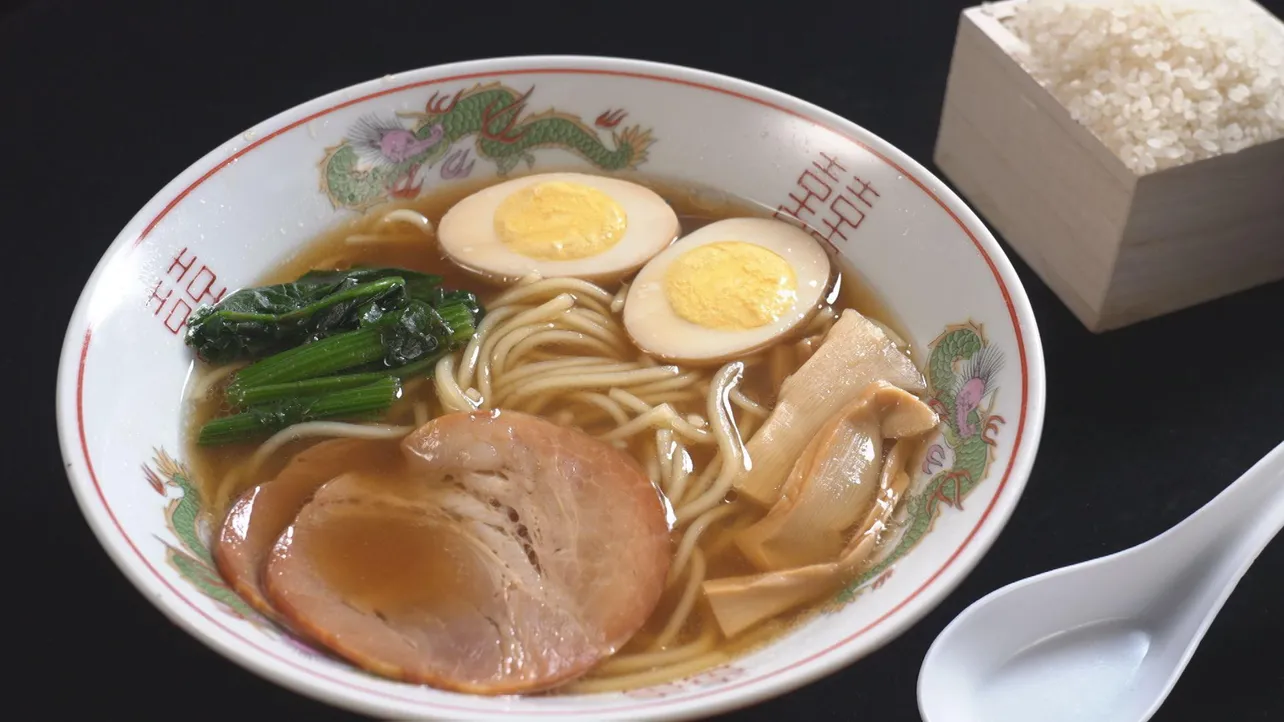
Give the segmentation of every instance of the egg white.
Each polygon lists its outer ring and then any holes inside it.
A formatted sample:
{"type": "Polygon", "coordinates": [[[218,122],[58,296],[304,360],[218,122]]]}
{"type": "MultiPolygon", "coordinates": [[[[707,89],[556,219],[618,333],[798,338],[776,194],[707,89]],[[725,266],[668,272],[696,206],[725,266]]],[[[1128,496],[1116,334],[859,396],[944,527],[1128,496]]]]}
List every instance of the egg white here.
{"type": "Polygon", "coordinates": [[[680,231],[679,221],[675,212],[657,193],[641,185],[616,178],[574,173],[544,173],[513,179],[481,190],[456,203],[442,218],[437,230],[438,242],[443,252],[456,264],[493,282],[510,284],[534,272],[545,278],[572,277],[601,284],[617,281],[637,270],[674,240],[680,231]],[[532,185],[548,181],[576,183],[602,191],[623,209],[628,221],[624,233],[615,245],[596,255],[570,260],[548,260],[529,257],[511,250],[495,232],[495,213],[500,204],[512,194],[532,185]]]}
{"type": "Polygon", "coordinates": [[[709,224],[678,240],[645,265],[630,287],[623,310],[624,326],[636,345],[645,352],[663,360],[691,365],[711,365],[751,354],[786,336],[815,314],[832,281],[832,264],[824,248],[805,231],[782,221],[760,218],[734,218],[709,224]],[[754,329],[726,330],[705,327],[691,322],[678,315],[669,302],[665,290],[665,277],[672,263],[687,252],[704,245],[728,241],[737,241],[756,245],[776,253],[788,263],[794,272],[797,284],[795,302],[776,321],[754,329]]]}

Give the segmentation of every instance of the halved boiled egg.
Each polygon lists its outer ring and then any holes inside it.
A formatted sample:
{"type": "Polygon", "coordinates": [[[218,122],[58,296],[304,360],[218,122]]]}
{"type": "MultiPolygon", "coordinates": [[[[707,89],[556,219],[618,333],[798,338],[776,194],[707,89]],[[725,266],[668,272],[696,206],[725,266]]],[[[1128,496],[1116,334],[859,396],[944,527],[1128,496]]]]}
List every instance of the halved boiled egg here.
{"type": "Polygon", "coordinates": [[[680,230],[677,214],[657,193],[641,185],[616,178],[573,173],[545,173],[513,179],[476,192],[454,205],[443,217],[436,231],[441,249],[456,264],[498,283],[512,283],[533,272],[545,277],[573,277],[606,284],[632,273],[674,241],[680,230]]]}
{"type": "Polygon", "coordinates": [[[805,231],[782,221],[759,218],[735,218],[709,224],[680,239],[647,263],[635,278],[624,304],[623,322],[634,343],[644,351],[663,360],[693,364],[712,364],[753,353],[791,332],[817,312],[822,297],[830,285],[832,266],[825,249],[805,231]]]}

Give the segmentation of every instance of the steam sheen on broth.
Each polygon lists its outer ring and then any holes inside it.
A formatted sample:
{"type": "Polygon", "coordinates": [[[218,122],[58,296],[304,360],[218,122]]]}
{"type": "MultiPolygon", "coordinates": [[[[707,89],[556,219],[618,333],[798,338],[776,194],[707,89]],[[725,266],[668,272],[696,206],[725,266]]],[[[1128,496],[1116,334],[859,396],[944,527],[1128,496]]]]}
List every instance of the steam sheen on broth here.
{"type": "MultiPolygon", "coordinates": [[[[491,216],[459,220],[488,184],[451,185],[415,200],[386,203],[321,237],[262,279],[262,284],[291,283],[310,271],[368,267],[405,269],[440,276],[444,288],[474,291],[486,309],[475,337],[421,373],[400,380],[397,398],[379,417],[305,423],[267,438],[217,445],[197,443],[201,427],[236,411],[225,390],[247,364],[198,362],[188,393],[189,456],[213,526],[245,529],[252,513],[260,529],[286,530],[279,540],[224,533],[215,547],[220,569],[240,594],[280,625],[378,674],[474,693],[613,691],[669,681],[714,667],[783,633],[869,564],[906,486],[919,443],[937,419],[918,397],[925,389],[888,309],[834,258],[819,299],[768,341],[729,355],[709,352],[707,362],[686,363],[638,348],[634,324],[662,317],[657,311],[626,318],[626,305],[665,302],[655,288],[650,299],[631,283],[678,276],[668,265],[654,273],[626,258],[604,273],[518,279],[489,269],[514,268],[502,237],[487,261],[460,263],[474,244],[453,239],[449,253],[436,240],[444,219],[476,236],[491,216]],[[581,569],[557,576],[563,546],[554,532],[525,525],[568,519],[596,504],[607,510],[638,504],[638,514],[611,518],[614,530],[634,529],[630,538],[603,541],[603,554],[623,555],[639,600],[654,592],[650,605],[608,597],[570,581],[581,569]],[[476,599],[489,599],[487,569],[502,569],[503,600],[478,626],[533,654],[527,669],[494,673],[469,669],[450,650],[489,645],[469,631],[476,599]],[[394,630],[416,653],[353,641],[355,625],[370,622],[394,630]],[[469,525],[494,510],[502,539],[478,553],[469,525]],[[504,553],[510,540],[531,562],[459,561],[504,553]],[[421,632],[419,616],[460,621],[456,630],[421,632]],[[366,615],[342,617],[314,600],[329,595],[366,615]],[[505,458],[502,470],[475,461],[477,443],[505,458]],[[543,629],[584,633],[581,642],[544,641],[543,629]],[[821,415],[808,395],[834,397],[834,406],[821,415]],[[805,405],[818,417],[810,429],[794,410],[805,405]],[[614,480],[586,492],[577,477],[614,480]],[[541,500],[541,490],[581,496],[541,500]],[[529,469],[530,478],[513,480],[514,469],[529,469]],[[484,509],[458,512],[478,499],[484,509]]],[[[759,207],[699,188],[639,179],[638,200],[620,201],[623,228],[654,211],[658,233],[671,232],[645,193],[658,192],[675,214],[679,231],[646,259],[684,256],[682,241],[701,228],[735,219],[765,218],[759,207]]],[[[769,257],[755,268],[789,300],[804,292],[809,273],[797,262],[780,272],[769,257]]],[[[666,303],[685,319],[705,311],[670,294],[666,303]]],[[[701,258],[706,265],[743,251],[724,243],[701,258]]],[[[773,246],[783,253],[799,243],[787,234],[773,246]]],[[[573,216],[583,199],[569,206],[540,206],[573,216]]],[[[594,255],[580,244],[565,263],[594,255]]],[[[683,321],[649,336],[674,337],[683,321]]],[[[635,241],[607,228],[615,246],[635,241]]],[[[527,227],[511,218],[499,230],[527,227]]]]}

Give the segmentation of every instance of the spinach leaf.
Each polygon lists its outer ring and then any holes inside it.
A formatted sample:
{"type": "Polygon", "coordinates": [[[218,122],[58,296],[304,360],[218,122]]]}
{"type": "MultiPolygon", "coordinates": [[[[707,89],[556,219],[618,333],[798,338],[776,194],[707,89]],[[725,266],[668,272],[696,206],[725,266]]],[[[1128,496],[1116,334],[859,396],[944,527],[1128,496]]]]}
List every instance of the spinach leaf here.
{"type": "Polygon", "coordinates": [[[310,271],[299,278],[299,283],[336,283],[349,282],[366,283],[390,277],[397,277],[404,280],[407,298],[422,300],[435,306],[441,294],[442,276],[422,273],[406,269],[393,268],[354,267],[345,271],[310,271]]]}
{"type": "Polygon", "coordinates": [[[203,359],[213,362],[260,358],[332,334],[357,328],[361,323],[376,320],[388,312],[403,307],[408,299],[439,300],[444,294],[440,289],[441,277],[395,268],[355,268],[347,271],[312,271],[295,282],[239,290],[214,305],[200,308],[189,318],[185,341],[203,359]]]}
{"type": "Polygon", "coordinates": [[[395,367],[407,364],[433,353],[447,345],[452,334],[452,329],[432,307],[421,301],[411,301],[406,308],[385,316],[378,324],[381,344],[384,352],[383,361],[386,366],[395,367]]]}

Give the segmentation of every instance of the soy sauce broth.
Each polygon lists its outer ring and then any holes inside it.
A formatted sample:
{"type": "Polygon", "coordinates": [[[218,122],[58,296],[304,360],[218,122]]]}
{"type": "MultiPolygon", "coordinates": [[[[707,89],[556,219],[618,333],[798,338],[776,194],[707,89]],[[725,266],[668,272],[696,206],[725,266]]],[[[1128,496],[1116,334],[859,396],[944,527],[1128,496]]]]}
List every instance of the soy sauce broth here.
{"type": "MultiPolygon", "coordinates": [[[[311,270],[341,270],[356,266],[391,266],[440,275],[446,287],[473,290],[484,303],[502,290],[461,269],[443,255],[429,236],[407,224],[382,222],[383,215],[395,209],[410,209],[425,215],[435,226],[454,203],[496,181],[454,184],[416,199],[392,201],[336,226],[263,275],[254,285],[290,282],[311,270]],[[391,234],[409,237],[401,242],[370,242],[372,237],[391,234]]],[[[322,573],[336,589],[346,589],[352,600],[378,606],[450,605],[447,585],[423,585],[423,579],[452,577],[451,566],[437,548],[444,541],[420,529],[376,528],[353,521],[351,532],[323,554],[322,573]],[[374,588],[367,588],[371,570],[410,572],[390,574],[374,588]]],[[[187,454],[213,528],[222,523],[228,504],[248,487],[271,480],[297,452],[322,440],[306,439],[287,443],[264,460],[253,474],[243,473],[259,442],[202,448],[194,444],[196,433],[205,422],[230,412],[218,387],[205,398],[189,402],[187,454]]],[[[677,212],[683,236],[711,222],[736,217],[769,217],[762,206],[701,187],[638,177],[628,178],[658,191],[677,212]]],[[[836,281],[825,300],[837,311],[849,308],[878,321],[908,339],[897,320],[845,259],[835,258],[836,281]]],[[[779,615],[732,639],[719,638],[708,666],[738,656],[780,636],[824,607],[823,601],[779,615]]],[[[406,379],[402,396],[386,414],[384,422],[410,426],[440,413],[431,379],[406,379]]],[[[660,634],[683,589],[680,583],[666,592],[644,626],[618,653],[645,650],[660,634]]],[[[758,571],[733,545],[721,544],[721,551],[708,555],[706,579],[753,574],[758,571]]],[[[774,389],[767,362],[748,367],[739,387],[750,397],[769,405],[774,404],[774,389]]],[[[361,453],[374,456],[354,462],[358,466],[402,465],[398,441],[372,443],[361,453]]],[[[703,614],[691,614],[677,638],[686,644],[706,633],[703,614]]],[[[738,528],[712,530],[698,543],[701,550],[762,517],[741,518],[738,528]]],[[[704,469],[714,454],[709,447],[688,446],[694,467],[704,469]]],[[[678,414],[704,413],[703,402],[673,404],[678,414]]],[[[637,436],[628,449],[641,462],[646,442],[637,436]]],[[[609,420],[604,427],[581,429],[593,435],[610,429],[609,420]]]]}
{"type": "MultiPolygon", "coordinates": [[[[451,184],[415,199],[390,201],[343,222],[314,239],[280,265],[269,270],[251,285],[291,282],[311,270],[342,270],[357,266],[381,266],[398,267],[442,276],[444,287],[470,289],[484,301],[503,290],[462,269],[446,258],[429,237],[405,224],[382,222],[385,213],[404,208],[420,212],[436,226],[448,209],[467,196],[500,180],[491,179],[451,184]],[[404,235],[419,238],[402,242],[348,242],[382,234],[404,235]]],[[[309,439],[288,443],[261,464],[253,478],[239,479],[231,493],[218,494],[220,483],[258,447],[257,441],[202,448],[194,441],[201,426],[210,420],[231,412],[222,395],[223,383],[202,399],[189,400],[187,405],[186,452],[206,509],[216,522],[222,520],[229,502],[245,489],[273,478],[294,454],[319,440],[309,439]]],[[[649,186],[666,199],[678,214],[683,235],[715,221],[738,217],[770,217],[770,213],[761,205],[702,186],[636,175],[627,179],[649,186]]],[[[836,257],[836,283],[827,298],[836,309],[851,308],[890,327],[903,337],[907,337],[894,315],[861,278],[860,273],[842,257],[836,257]]],[[[414,423],[414,403],[428,403],[432,414],[436,410],[430,379],[407,380],[403,397],[388,413],[387,423],[414,423]]],[[[748,370],[741,388],[753,398],[770,400],[769,381],[760,370],[748,370]]],[[[203,363],[194,361],[193,378],[209,370],[203,363]]]]}

